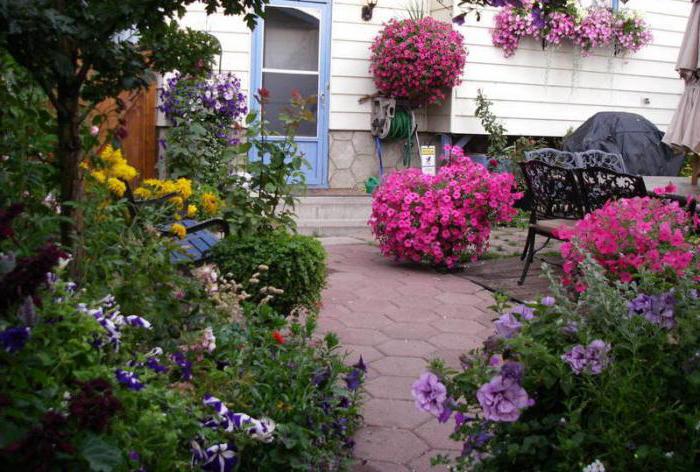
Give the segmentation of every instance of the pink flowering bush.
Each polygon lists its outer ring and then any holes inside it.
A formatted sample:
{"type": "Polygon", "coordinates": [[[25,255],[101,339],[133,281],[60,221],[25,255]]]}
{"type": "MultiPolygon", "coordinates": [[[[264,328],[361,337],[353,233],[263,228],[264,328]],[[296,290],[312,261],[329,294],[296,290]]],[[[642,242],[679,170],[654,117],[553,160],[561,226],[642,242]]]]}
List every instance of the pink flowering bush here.
{"type": "Polygon", "coordinates": [[[375,39],[371,47],[370,70],[374,78],[375,85],[381,93],[392,98],[405,99],[416,105],[427,105],[443,100],[445,96],[444,89],[455,87],[461,83],[461,77],[466,61],[466,52],[462,35],[452,29],[451,24],[428,17],[418,19],[390,20],[375,39]]]}
{"type": "Polygon", "coordinates": [[[560,236],[570,239],[560,247],[563,258],[564,284],[573,285],[578,292],[585,291],[586,286],[580,279],[579,266],[584,259],[584,253],[590,253],[594,260],[603,267],[608,277],[626,282],[634,281],[641,272],[653,273],[672,280],[684,275],[692,268],[698,268],[695,260],[696,248],[688,240],[690,220],[687,213],[675,202],[669,203],[656,198],[644,197],[609,202],[602,208],[587,215],[572,229],[560,231],[560,236]]]}
{"type": "Polygon", "coordinates": [[[505,5],[495,17],[492,33],[493,45],[502,49],[505,57],[511,57],[517,50],[523,38],[530,37],[547,45],[558,46],[568,39],[581,49],[582,55],[589,55],[594,49],[615,46],[615,53],[634,53],[651,42],[653,38],[648,26],[641,18],[627,11],[612,11],[606,8],[592,8],[583,13],[567,2],[560,2],[524,0],[518,5],[505,5]]]}
{"type": "Polygon", "coordinates": [[[517,211],[512,206],[521,195],[515,192],[515,180],[512,174],[491,174],[484,166],[472,162],[463,152],[461,148],[447,146],[444,151],[450,156],[448,162],[440,168],[436,176],[425,175],[418,169],[407,169],[390,174],[374,193],[371,216],[369,223],[373,233],[378,240],[381,252],[386,256],[405,261],[421,262],[453,268],[465,254],[475,259],[487,249],[492,223],[510,221],[517,211]]]}

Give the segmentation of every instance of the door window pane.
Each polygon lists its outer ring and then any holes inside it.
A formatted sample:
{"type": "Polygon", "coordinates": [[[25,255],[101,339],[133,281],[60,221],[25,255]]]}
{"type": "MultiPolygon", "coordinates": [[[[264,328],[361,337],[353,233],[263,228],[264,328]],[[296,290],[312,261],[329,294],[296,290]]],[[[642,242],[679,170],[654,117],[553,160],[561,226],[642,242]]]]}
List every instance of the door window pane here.
{"type": "Polygon", "coordinates": [[[264,50],[263,67],[270,69],[286,69],[312,71],[318,71],[319,37],[319,19],[311,14],[313,10],[306,12],[299,9],[274,7],[267,7],[264,22],[264,50]]]}
{"type": "MultiPolygon", "coordinates": [[[[315,74],[311,75],[305,74],[263,72],[263,87],[270,91],[270,97],[265,106],[265,119],[270,122],[270,126],[273,131],[283,133],[284,127],[277,116],[289,107],[292,92],[297,89],[303,97],[316,96],[318,92],[318,76],[315,74]]],[[[315,137],[317,133],[316,129],[317,105],[313,104],[308,107],[314,116],[314,121],[303,121],[297,131],[297,136],[315,137]]]]}

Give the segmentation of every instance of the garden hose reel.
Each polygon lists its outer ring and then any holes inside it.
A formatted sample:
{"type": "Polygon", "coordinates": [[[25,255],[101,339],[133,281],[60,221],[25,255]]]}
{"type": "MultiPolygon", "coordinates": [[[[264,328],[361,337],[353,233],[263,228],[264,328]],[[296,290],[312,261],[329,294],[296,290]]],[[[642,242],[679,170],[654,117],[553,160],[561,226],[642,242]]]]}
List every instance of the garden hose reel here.
{"type": "Polygon", "coordinates": [[[394,140],[405,139],[403,161],[404,167],[410,167],[413,151],[413,138],[415,137],[418,148],[420,147],[417,131],[417,122],[413,110],[407,107],[397,105],[397,99],[381,97],[373,97],[371,107],[371,133],[375,138],[375,145],[380,167],[380,175],[383,175],[383,168],[381,144],[381,140],[394,140]]]}

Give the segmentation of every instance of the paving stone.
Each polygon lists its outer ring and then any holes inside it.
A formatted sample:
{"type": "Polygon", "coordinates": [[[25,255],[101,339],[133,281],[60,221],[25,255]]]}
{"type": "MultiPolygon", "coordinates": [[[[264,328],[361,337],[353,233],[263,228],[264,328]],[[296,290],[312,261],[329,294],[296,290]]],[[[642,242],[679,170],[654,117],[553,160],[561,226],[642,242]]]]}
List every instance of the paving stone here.
{"type": "Polygon", "coordinates": [[[426,339],[433,335],[438,334],[437,330],[428,324],[420,323],[422,324],[414,323],[394,323],[383,328],[380,330],[392,339],[426,339]]]}
{"type": "Polygon", "coordinates": [[[324,318],[318,320],[317,329],[317,333],[326,335],[325,334],[329,332],[336,332],[341,329],[346,327],[338,320],[331,318],[324,318]]]}
{"type": "MultiPolygon", "coordinates": [[[[347,302],[356,300],[357,296],[352,290],[344,289],[332,288],[328,288],[323,292],[322,296],[324,307],[329,307],[339,305],[347,302]]],[[[348,311],[346,307],[342,307],[347,311],[348,311]]]]}
{"type": "Polygon", "coordinates": [[[416,376],[407,377],[389,376],[383,375],[373,380],[366,382],[365,387],[366,391],[374,398],[396,399],[403,400],[413,400],[411,392],[412,385],[416,380],[416,376]]]}
{"type": "Polygon", "coordinates": [[[467,335],[461,334],[443,333],[428,339],[428,342],[439,348],[454,349],[461,349],[464,351],[478,347],[481,343],[481,341],[467,335]]]}
{"type": "MultiPolygon", "coordinates": [[[[468,305],[461,304],[457,305],[453,304],[445,304],[436,308],[436,312],[442,319],[450,319],[448,318],[456,319],[479,320],[484,315],[484,311],[474,304],[468,305]]],[[[484,303],[481,299],[474,297],[473,303],[481,305],[486,309],[487,304],[484,303]]]]}
{"type": "Polygon", "coordinates": [[[472,306],[476,303],[480,304],[485,300],[478,296],[479,291],[473,294],[466,293],[450,292],[444,292],[436,297],[437,300],[445,304],[461,305],[467,307],[472,306]]]}
{"type": "Polygon", "coordinates": [[[469,334],[475,336],[483,334],[485,330],[484,326],[480,324],[476,321],[460,319],[445,319],[437,321],[431,323],[432,326],[443,332],[448,333],[469,334]]]}
{"type": "Polygon", "coordinates": [[[459,456],[455,451],[445,450],[439,450],[431,449],[408,463],[407,467],[410,472],[446,472],[450,470],[449,466],[443,465],[432,467],[431,464],[431,458],[439,454],[442,455],[446,455],[452,458],[459,456]]]}
{"type": "Polygon", "coordinates": [[[397,322],[427,323],[440,319],[440,317],[434,310],[422,308],[408,307],[401,307],[397,311],[386,314],[389,318],[397,322]]]}
{"type": "Polygon", "coordinates": [[[387,399],[383,398],[371,398],[363,406],[363,414],[365,423],[369,426],[394,427],[404,429],[415,429],[427,421],[435,421],[434,417],[424,412],[417,409],[414,401],[410,400],[387,399]]]}
{"type": "Polygon", "coordinates": [[[363,362],[368,363],[375,361],[384,357],[384,354],[371,346],[348,345],[350,344],[342,344],[342,349],[346,351],[348,355],[345,360],[346,364],[353,364],[357,362],[362,355],[363,362]]]}
{"type": "Polygon", "coordinates": [[[353,467],[353,472],[407,472],[410,470],[405,466],[388,462],[378,461],[357,461],[360,462],[353,467]]]}
{"type": "Polygon", "coordinates": [[[424,358],[429,354],[435,350],[435,347],[425,341],[417,340],[406,340],[391,340],[376,346],[378,350],[389,356],[403,356],[424,358]]]}
{"type": "Polygon", "coordinates": [[[338,329],[336,333],[342,341],[343,343],[347,343],[355,345],[370,346],[377,345],[389,339],[388,337],[379,331],[371,329],[351,328],[343,327],[345,328],[338,329]]]}
{"type": "Polygon", "coordinates": [[[338,320],[347,327],[377,329],[393,323],[391,319],[381,314],[365,313],[353,311],[349,311],[348,314],[338,320]]]}
{"type": "Polygon", "coordinates": [[[365,427],[358,432],[355,437],[356,444],[355,451],[356,457],[393,463],[404,464],[418,457],[429,449],[429,446],[421,439],[410,431],[399,429],[372,427],[365,427]]]}
{"type": "Polygon", "coordinates": [[[450,421],[446,423],[439,423],[433,416],[431,421],[426,422],[414,430],[415,433],[433,448],[447,450],[461,450],[462,446],[459,442],[453,441],[448,437],[454,432],[454,422],[450,421]]]}
{"type": "Polygon", "coordinates": [[[429,297],[433,297],[438,295],[443,292],[431,282],[433,281],[426,281],[426,283],[422,283],[420,284],[414,283],[403,285],[397,289],[397,292],[403,295],[412,296],[429,297]]]}
{"type": "Polygon", "coordinates": [[[356,299],[345,302],[345,306],[356,313],[368,313],[387,314],[392,313],[398,310],[398,307],[389,300],[385,299],[356,298],[356,299]]]}
{"type": "Polygon", "coordinates": [[[394,293],[390,299],[393,303],[401,308],[411,308],[424,309],[428,310],[440,305],[440,302],[436,300],[437,296],[407,295],[399,293],[394,293]]]}
{"type": "Polygon", "coordinates": [[[446,349],[442,348],[444,349],[439,349],[432,352],[427,356],[428,361],[435,359],[441,359],[449,367],[455,369],[459,369],[461,366],[460,357],[464,354],[468,352],[468,349],[446,349]]]}
{"type": "Polygon", "coordinates": [[[371,366],[379,372],[384,375],[409,376],[413,376],[417,378],[426,368],[426,363],[425,359],[414,357],[384,357],[370,364],[371,366]]]}
{"type": "Polygon", "coordinates": [[[330,302],[327,300],[321,305],[321,315],[320,319],[329,318],[341,321],[349,315],[351,314],[351,311],[342,305],[335,303],[330,302]]]}

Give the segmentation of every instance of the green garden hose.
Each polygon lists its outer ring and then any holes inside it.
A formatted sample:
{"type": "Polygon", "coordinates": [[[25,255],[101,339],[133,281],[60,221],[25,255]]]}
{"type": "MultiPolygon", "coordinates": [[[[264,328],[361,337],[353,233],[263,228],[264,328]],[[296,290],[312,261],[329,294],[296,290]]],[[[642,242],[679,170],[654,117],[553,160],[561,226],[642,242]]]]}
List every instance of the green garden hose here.
{"type": "Polygon", "coordinates": [[[410,112],[404,109],[397,109],[391,123],[389,131],[386,138],[390,140],[397,139],[405,139],[404,150],[403,163],[405,167],[410,167],[413,150],[412,138],[415,130],[415,126],[413,116],[410,112]]]}

